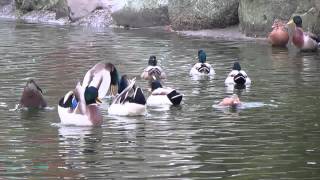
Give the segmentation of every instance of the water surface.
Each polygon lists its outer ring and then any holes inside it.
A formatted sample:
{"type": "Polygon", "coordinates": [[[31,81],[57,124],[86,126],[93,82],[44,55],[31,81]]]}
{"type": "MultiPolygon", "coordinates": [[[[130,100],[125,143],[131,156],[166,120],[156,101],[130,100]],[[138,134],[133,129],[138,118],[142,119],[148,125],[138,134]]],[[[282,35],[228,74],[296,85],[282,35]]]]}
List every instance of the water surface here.
{"type": "Polygon", "coordinates": [[[250,41],[228,41],[203,38],[180,37],[174,34],[151,29],[137,30],[94,30],[77,27],[38,25],[1,21],[0,32],[0,149],[0,179],[126,179],[246,179],[320,179],[320,130],[319,126],[320,86],[320,59],[317,53],[299,53],[293,49],[275,49],[264,43],[250,41]],[[116,117],[107,115],[107,105],[103,105],[104,124],[101,128],[79,127],[60,127],[56,105],[60,97],[73,88],[91,66],[100,61],[114,62],[121,73],[138,78],[137,83],[146,90],[147,84],[138,77],[145,66],[150,55],[156,55],[160,65],[167,71],[168,79],[164,84],[175,88],[185,95],[182,106],[177,107],[148,109],[146,117],[116,117]],[[248,105],[240,109],[220,109],[213,106],[230,94],[224,86],[224,80],[236,58],[253,81],[251,88],[240,93],[240,99],[248,105]],[[24,86],[28,78],[34,78],[42,88],[50,108],[43,110],[13,110],[19,101],[24,86]],[[206,50],[209,63],[213,64],[216,72],[214,79],[193,80],[188,74],[199,48],[206,50]]]}

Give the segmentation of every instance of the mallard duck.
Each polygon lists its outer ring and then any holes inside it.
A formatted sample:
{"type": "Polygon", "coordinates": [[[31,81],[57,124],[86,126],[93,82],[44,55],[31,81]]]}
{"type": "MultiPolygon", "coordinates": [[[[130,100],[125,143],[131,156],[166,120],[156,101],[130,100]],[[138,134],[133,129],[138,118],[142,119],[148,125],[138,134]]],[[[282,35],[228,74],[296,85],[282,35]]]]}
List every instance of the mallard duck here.
{"type": "Polygon", "coordinates": [[[147,101],[147,105],[149,106],[153,106],[172,105],[178,105],[181,103],[183,96],[176,91],[175,89],[169,88],[163,88],[160,82],[161,81],[156,80],[154,81],[152,81],[151,86],[152,93],[151,94],[148,98],[147,101]]]}
{"type": "Polygon", "coordinates": [[[233,66],[232,71],[230,72],[225,80],[225,85],[228,86],[234,86],[239,89],[241,89],[245,87],[250,85],[251,84],[251,80],[248,76],[245,71],[241,70],[241,67],[239,62],[235,62],[233,66]]]}
{"type": "Polygon", "coordinates": [[[166,75],[162,68],[161,67],[157,65],[157,61],[156,56],[150,56],[148,63],[148,67],[145,68],[141,75],[141,78],[147,80],[155,80],[166,79],[166,75]]]}
{"type": "Polygon", "coordinates": [[[319,38],[315,35],[311,33],[305,32],[303,31],[302,26],[302,18],[299,16],[294,16],[292,20],[291,20],[286,24],[291,25],[293,24],[293,26],[290,26],[293,28],[293,32],[292,41],[294,45],[302,51],[316,51],[318,48],[319,38]]]}
{"type": "Polygon", "coordinates": [[[47,106],[47,103],[43,96],[43,92],[42,90],[36,83],[33,79],[29,79],[31,80],[28,80],[24,88],[19,104],[18,108],[43,108],[47,106]]]}
{"type": "Polygon", "coordinates": [[[58,106],[58,112],[61,122],[61,124],[65,125],[88,126],[101,126],[103,121],[102,115],[98,103],[102,103],[98,98],[98,89],[92,86],[86,87],[81,86],[79,82],[74,91],[69,91],[65,96],[60,99],[58,106]]]}
{"type": "Polygon", "coordinates": [[[233,94],[232,96],[224,98],[219,104],[219,106],[226,106],[235,107],[240,105],[241,103],[239,98],[237,94],[233,94]]]}
{"type": "Polygon", "coordinates": [[[113,100],[111,105],[110,105],[108,109],[108,113],[111,115],[124,116],[136,116],[145,115],[146,111],[146,101],[144,95],[140,87],[135,87],[135,78],[131,80],[128,80],[126,75],[122,75],[119,85],[118,93],[119,93],[113,100]]]}
{"type": "Polygon", "coordinates": [[[286,46],[289,40],[289,35],[286,28],[285,24],[281,21],[277,19],[276,19],[273,24],[272,26],[272,30],[268,36],[268,39],[272,46],[286,46]]]}
{"type": "Polygon", "coordinates": [[[212,66],[208,63],[206,63],[206,54],[204,50],[199,50],[198,53],[198,60],[199,62],[194,65],[191,69],[189,74],[191,75],[189,76],[206,75],[214,75],[215,73],[215,72],[212,66]]]}
{"type": "Polygon", "coordinates": [[[85,75],[82,84],[83,88],[84,87],[92,86],[97,88],[99,93],[98,92],[98,97],[101,99],[105,97],[108,93],[114,97],[117,93],[117,88],[119,81],[119,77],[118,72],[116,68],[113,64],[109,63],[98,63],[90,69],[85,75]]]}

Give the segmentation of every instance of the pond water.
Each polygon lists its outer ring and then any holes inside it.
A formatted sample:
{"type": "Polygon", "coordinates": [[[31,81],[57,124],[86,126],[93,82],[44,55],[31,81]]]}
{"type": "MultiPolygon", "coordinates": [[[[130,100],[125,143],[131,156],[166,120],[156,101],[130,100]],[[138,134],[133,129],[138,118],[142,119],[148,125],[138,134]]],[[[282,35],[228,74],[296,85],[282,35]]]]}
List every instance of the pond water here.
{"type": "Polygon", "coordinates": [[[271,48],[267,43],[251,41],[228,41],[216,39],[183,37],[155,29],[133,30],[96,30],[73,27],[41,25],[1,21],[0,30],[0,149],[0,179],[170,179],[299,179],[320,179],[320,173],[320,107],[320,59],[318,53],[300,53],[292,48],[286,49],[271,48]],[[86,71],[96,63],[102,61],[113,62],[121,73],[137,78],[138,85],[146,89],[148,84],[138,77],[146,66],[149,55],[156,55],[160,64],[167,72],[168,78],[164,85],[175,88],[185,95],[181,106],[166,108],[148,108],[146,117],[121,117],[109,116],[107,112],[107,99],[102,106],[104,122],[101,128],[80,127],[66,127],[59,125],[60,120],[57,111],[58,100],[68,91],[74,88],[77,82],[82,79],[86,71]],[[215,106],[220,100],[231,94],[224,86],[224,81],[236,58],[253,81],[251,88],[239,93],[244,106],[238,110],[226,108],[222,109],[215,106]],[[42,110],[14,110],[18,103],[24,86],[28,78],[34,78],[44,92],[49,108],[42,110]],[[216,76],[212,79],[195,80],[189,77],[189,71],[195,60],[197,52],[201,48],[207,52],[208,62],[215,66],[216,76]]]}

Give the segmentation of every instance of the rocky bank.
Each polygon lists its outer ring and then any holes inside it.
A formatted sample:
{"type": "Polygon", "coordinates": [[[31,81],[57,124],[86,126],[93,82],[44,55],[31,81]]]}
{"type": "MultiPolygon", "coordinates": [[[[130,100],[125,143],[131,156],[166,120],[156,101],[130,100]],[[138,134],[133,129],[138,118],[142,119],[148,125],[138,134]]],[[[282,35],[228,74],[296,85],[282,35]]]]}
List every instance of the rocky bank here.
{"type": "MultiPolygon", "coordinates": [[[[226,28],[241,32],[247,36],[254,37],[265,37],[270,32],[272,23],[276,19],[288,20],[295,15],[301,15],[303,19],[303,25],[306,30],[320,34],[320,0],[2,0],[0,3],[0,16],[9,18],[20,19],[36,22],[43,22],[65,24],[70,24],[101,27],[107,27],[111,25],[116,25],[130,27],[170,26],[173,30],[183,31],[188,30],[207,30],[218,28],[226,28]],[[234,28],[235,26],[240,28],[234,28]]],[[[223,33],[223,30],[218,31],[223,33]]]]}

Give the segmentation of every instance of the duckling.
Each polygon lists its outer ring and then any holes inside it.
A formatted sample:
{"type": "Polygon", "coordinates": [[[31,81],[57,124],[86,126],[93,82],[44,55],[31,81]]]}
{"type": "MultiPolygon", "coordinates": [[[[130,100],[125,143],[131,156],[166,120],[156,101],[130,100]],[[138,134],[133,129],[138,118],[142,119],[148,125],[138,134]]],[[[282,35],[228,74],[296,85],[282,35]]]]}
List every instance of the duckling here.
{"type": "Polygon", "coordinates": [[[238,89],[241,89],[251,85],[251,80],[248,76],[245,71],[241,70],[241,67],[239,62],[235,62],[233,66],[232,71],[230,72],[225,80],[225,85],[228,86],[234,86],[238,89]]]}
{"type": "Polygon", "coordinates": [[[42,89],[39,87],[33,79],[29,79],[31,80],[28,80],[24,88],[19,104],[18,108],[43,108],[47,106],[47,103],[45,99],[44,98],[42,89]]]}
{"type": "Polygon", "coordinates": [[[174,89],[166,87],[167,88],[163,88],[160,82],[161,81],[156,80],[154,81],[152,81],[151,86],[152,93],[151,94],[148,98],[147,101],[147,105],[149,106],[153,106],[172,105],[178,105],[181,103],[183,96],[174,89]]]}
{"type": "Polygon", "coordinates": [[[317,51],[318,49],[318,44],[320,41],[320,40],[317,36],[313,34],[308,32],[304,32],[302,28],[302,18],[299,16],[295,16],[286,24],[290,25],[294,25],[290,27],[293,28],[293,32],[292,41],[295,46],[302,51],[317,51]]]}
{"type": "Polygon", "coordinates": [[[208,63],[206,63],[206,54],[204,50],[199,50],[198,53],[198,60],[199,62],[194,65],[191,69],[189,74],[191,75],[189,76],[206,75],[214,75],[215,73],[215,72],[212,66],[208,63]]]}
{"type": "Polygon", "coordinates": [[[74,91],[69,91],[65,96],[60,99],[58,106],[58,113],[62,124],[66,125],[87,126],[102,126],[103,120],[99,105],[102,102],[98,98],[98,88],[91,86],[85,88],[78,83],[74,91]]]}
{"type": "Polygon", "coordinates": [[[146,101],[143,92],[141,88],[135,86],[135,82],[136,82],[135,78],[131,80],[128,80],[127,76],[123,75],[121,78],[119,85],[118,93],[119,93],[114,99],[112,103],[109,107],[107,112],[111,115],[126,116],[138,116],[145,115],[146,111],[146,101]]]}
{"type": "Polygon", "coordinates": [[[141,78],[145,80],[157,80],[166,79],[166,74],[163,69],[159,66],[157,65],[157,61],[156,56],[150,56],[148,63],[148,67],[145,68],[141,75],[141,78]]]}
{"type": "Polygon", "coordinates": [[[284,23],[278,19],[276,19],[273,24],[272,26],[272,30],[268,36],[268,39],[272,46],[280,46],[285,47],[287,44],[289,40],[289,35],[287,31],[286,27],[284,23]]]}

